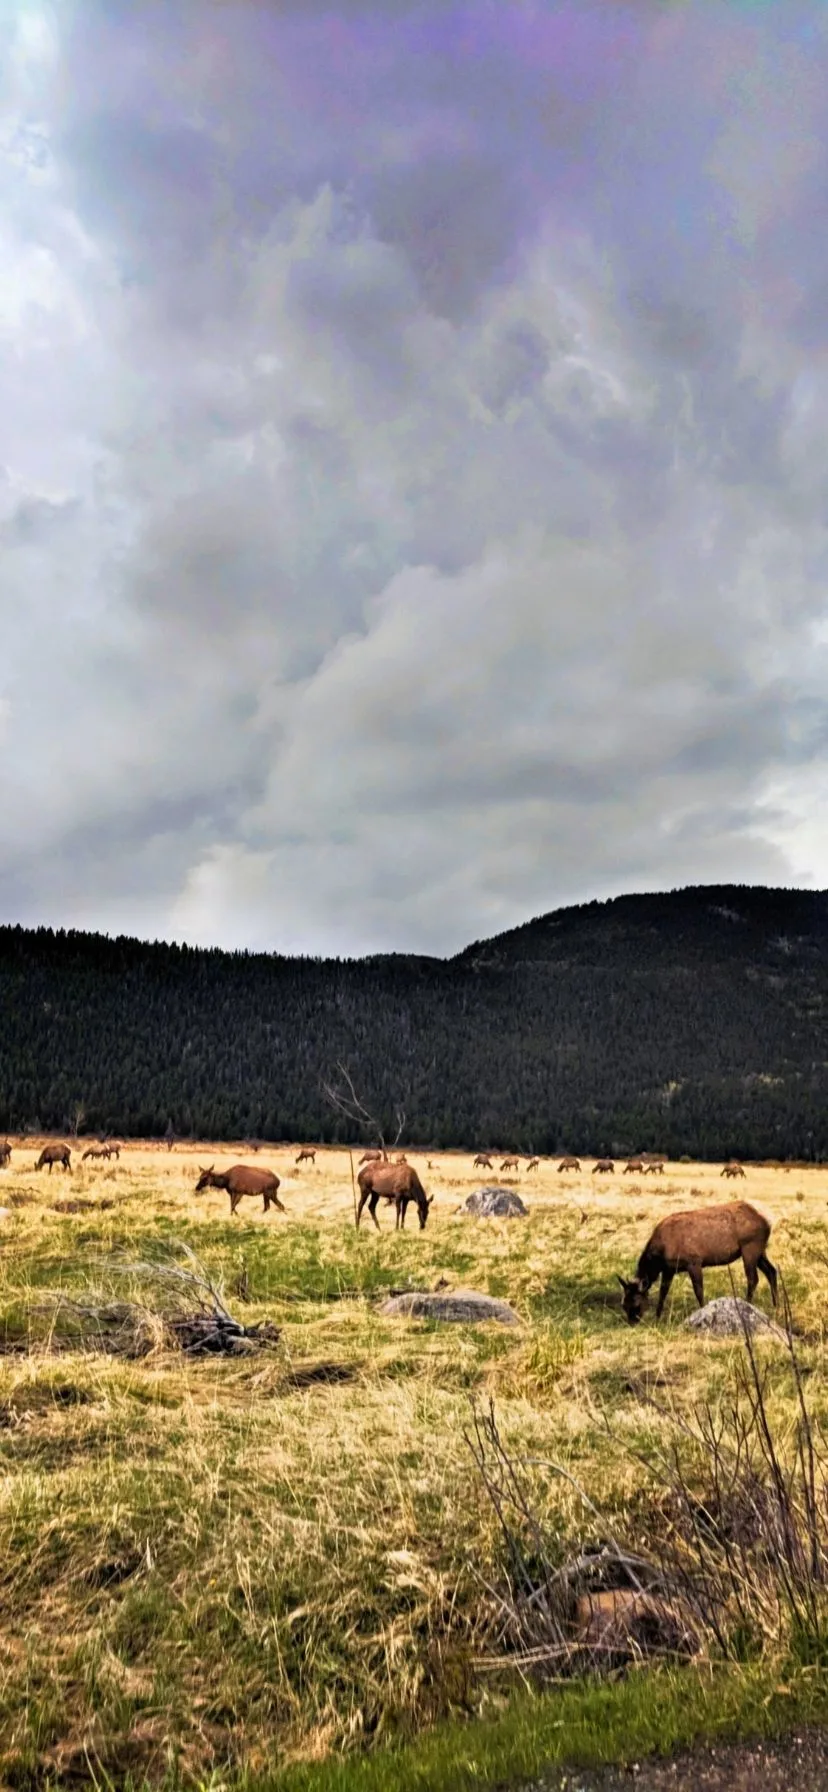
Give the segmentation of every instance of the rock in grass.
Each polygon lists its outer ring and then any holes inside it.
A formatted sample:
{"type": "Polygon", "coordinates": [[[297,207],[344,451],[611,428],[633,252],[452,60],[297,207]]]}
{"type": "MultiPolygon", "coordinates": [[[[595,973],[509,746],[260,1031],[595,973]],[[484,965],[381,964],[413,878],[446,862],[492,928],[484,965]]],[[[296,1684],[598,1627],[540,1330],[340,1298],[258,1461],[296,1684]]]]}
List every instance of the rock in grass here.
{"type": "Polygon", "coordinates": [[[485,1186],[469,1194],[464,1204],[465,1211],[478,1217],[525,1217],[528,1211],[520,1196],[510,1190],[494,1186],[485,1186]]]}
{"type": "Polygon", "coordinates": [[[733,1295],[712,1300],[692,1314],[685,1322],[685,1328],[717,1337],[744,1337],[746,1327],[752,1335],[758,1334],[773,1337],[783,1342],[787,1341],[784,1332],[762,1312],[742,1299],[733,1295]]]}
{"type": "Polygon", "coordinates": [[[518,1316],[508,1302],[468,1289],[459,1289],[446,1293],[433,1293],[425,1291],[415,1291],[394,1296],[388,1299],[380,1309],[387,1316],[431,1318],[443,1322],[474,1323],[489,1321],[510,1325],[520,1324],[518,1316]]]}

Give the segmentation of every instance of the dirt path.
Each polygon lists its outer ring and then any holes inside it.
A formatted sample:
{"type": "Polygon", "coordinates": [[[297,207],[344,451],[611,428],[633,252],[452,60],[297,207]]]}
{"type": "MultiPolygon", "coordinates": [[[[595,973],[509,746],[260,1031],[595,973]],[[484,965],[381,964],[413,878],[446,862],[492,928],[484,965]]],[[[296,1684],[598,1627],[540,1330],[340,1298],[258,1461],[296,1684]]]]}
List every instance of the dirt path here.
{"type": "Polygon", "coordinates": [[[668,1762],[646,1762],[628,1769],[558,1769],[524,1786],[520,1792],[686,1792],[771,1792],[828,1792],[828,1730],[804,1730],[778,1742],[714,1745],[687,1752],[668,1762]]]}

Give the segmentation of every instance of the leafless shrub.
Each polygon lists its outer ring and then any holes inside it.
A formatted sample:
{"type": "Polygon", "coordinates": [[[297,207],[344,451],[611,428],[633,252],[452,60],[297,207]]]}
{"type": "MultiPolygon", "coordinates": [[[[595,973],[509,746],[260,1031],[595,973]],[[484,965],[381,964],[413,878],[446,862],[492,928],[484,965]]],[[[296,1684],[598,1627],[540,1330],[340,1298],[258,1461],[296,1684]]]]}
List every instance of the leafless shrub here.
{"type": "Polygon", "coordinates": [[[686,1419],[632,1383],[636,1395],[668,1422],[672,1435],[660,1454],[637,1457],[654,1487],[646,1523],[646,1547],[640,1547],[634,1513],[616,1536],[589,1496],[561,1464],[514,1460],[502,1440],[492,1404],[484,1413],[476,1410],[466,1439],[503,1539],[503,1574],[497,1586],[486,1585],[494,1621],[499,1666],[506,1660],[543,1675],[620,1667],[648,1655],[683,1657],[701,1650],[711,1658],[741,1660],[748,1654],[788,1651],[810,1663],[828,1658],[828,1466],[806,1397],[802,1369],[785,1296],[786,1353],[781,1366],[792,1382],[797,1414],[795,1425],[782,1438],[772,1420],[770,1376],[779,1372],[779,1353],[763,1367],[753,1334],[745,1327],[744,1350],[733,1368],[727,1396],[698,1404],[686,1419]],[[542,1518],[527,1471],[541,1467],[567,1481],[578,1493],[592,1537],[566,1561],[542,1518]]]}

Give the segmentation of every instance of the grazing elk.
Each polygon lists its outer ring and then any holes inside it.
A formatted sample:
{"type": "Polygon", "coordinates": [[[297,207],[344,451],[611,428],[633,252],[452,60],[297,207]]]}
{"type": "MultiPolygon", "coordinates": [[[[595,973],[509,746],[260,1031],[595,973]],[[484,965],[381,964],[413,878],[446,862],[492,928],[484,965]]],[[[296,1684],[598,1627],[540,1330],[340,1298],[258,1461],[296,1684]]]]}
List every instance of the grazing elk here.
{"type": "Polygon", "coordinates": [[[609,1158],[602,1158],[596,1161],[593,1170],[593,1175],[597,1173],[614,1173],[614,1161],[609,1158]]]}
{"type": "Polygon", "coordinates": [[[491,1170],[493,1167],[492,1158],[486,1153],[478,1153],[474,1160],[473,1165],[473,1169],[486,1169],[491,1170]]]}
{"type": "Polygon", "coordinates": [[[64,1171],[71,1171],[71,1155],[69,1146],[64,1143],[45,1146],[34,1168],[39,1170],[48,1165],[50,1175],[54,1164],[59,1164],[64,1171]]]}
{"type": "Polygon", "coordinates": [[[729,1265],[741,1257],[746,1275],[748,1302],[752,1302],[760,1269],[769,1283],[773,1305],[777,1305],[777,1272],[765,1253],[771,1230],[770,1222],[752,1206],[742,1201],[712,1207],[690,1210],[668,1216],[657,1225],[641,1254],[633,1280],[618,1277],[624,1291],[623,1310],[631,1326],[641,1319],[652,1284],[661,1277],[656,1319],[660,1318],[671,1283],[677,1273],[688,1273],[699,1307],[704,1306],[703,1269],[729,1265]]]}
{"type": "Polygon", "coordinates": [[[229,1192],[231,1217],[236,1214],[241,1197],[263,1195],[263,1212],[268,1212],[271,1203],[280,1211],[286,1211],[278,1196],[280,1180],[276,1174],[268,1170],[242,1165],[236,1165],[225,1171],[216,1173],[211,1165],[207,1170],[200,1166],[200,1174],[195,1189],[196,1195],[209,1187],[229,1192]]]}
{"type": "Polygon", "coordinates": [[[539,1167],[539,1160],[537,1157],[533,1157],[528,1161],[526,1166],[527,1172],[537,1171],[539,1167]]]}
{"type": "Polygon", "coordinates": [[[6,1138],[0,1145],[0,1167],[8,1167],[11,1159],[12,1149],[10,1141],[6,1138]]]}
{"type": "Polygon", "coordinates": [[[646,1173],[645,1164],[641,1158],[632,1158],[627,1161],[623,1174],[634,1173],[642,1174],[646,1173]]]}
{"type": "Polygon", "coordinates": [[[660,1154],[643,1154],[643,1163],[645,1173],[656,1173],[663,1174],[665,1166],[666,1160],[664,1156],[660,1154]]]}
{"type": "Polygon", "coordinates": [[[106,1144],[96,1146],[92,1146],[86,1149],[82,1155],[82,1162],[92,1159],[104,1159],[108,1161],[112,1154],[110,1147],[106,1144]]]}
{"type": "Polygon", "coordinates": [[[558,1173],[565,1171],[575,1171],[580,1172],[581,1168],[580,1161],[574,1156],[569,1155],[562,1158],[558,1166],[558,1173]]]}
{"type": "Polygon", "coordinates": [[[509,1170],[519,1170],[519,1159],[515,1156],[504,1158],[499,1169],[501,1174],[509,1170]]]}
{"type": "Polygon", "coordinates": [[[729,1161],[724,1165],[720,1174],[729,1178],[745,1177],[745,1172],[743,1166],[739,1163],[735,1161],[729,1161]]]}
{"type": "Polygon", "coordinates": [[[355,1223],[358,1229],[365,1204],[378,1230],[379,1226],[376,1211],[378,1200],[383,1199],[396,1205],[396,1229],[403,1229],[408,1205],[412,1202],[417,1205],[420,1229],[425,1227],[433,1197],[427,1197],[416,1170],[407,1164],[369,1163],[357,1173],[360,1193],[355,1223]]]}
{"type": "Polygon", "coordinates": [[[387,1162],[387,1154],[382,1150],[378,1148],[370,1148],[365,1151],[359,1161],[360,1165],[377,1162],[387,1162]]]}
{"type": "Polygon", "coordinates": [[[302,1148],[297,1156],[296,1161],[297,1166],[306,1161],[310,1161],[315,1166],[316,1150],[313,1148],[302,1148]]]}

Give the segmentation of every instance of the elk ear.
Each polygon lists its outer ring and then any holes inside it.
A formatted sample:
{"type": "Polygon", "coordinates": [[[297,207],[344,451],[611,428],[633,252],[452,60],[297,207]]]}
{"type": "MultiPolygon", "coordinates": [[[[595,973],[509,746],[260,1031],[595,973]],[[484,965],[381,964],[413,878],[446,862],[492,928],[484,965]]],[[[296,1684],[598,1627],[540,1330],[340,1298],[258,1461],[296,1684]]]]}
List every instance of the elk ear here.
{"type": "Polygon", "coordinates": [[[628,1283],[620,1274],[617,1275],[617,1279],[620,1284],[625,1291],[633,1284],[628,1283]]]}

